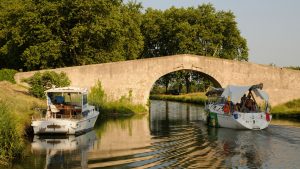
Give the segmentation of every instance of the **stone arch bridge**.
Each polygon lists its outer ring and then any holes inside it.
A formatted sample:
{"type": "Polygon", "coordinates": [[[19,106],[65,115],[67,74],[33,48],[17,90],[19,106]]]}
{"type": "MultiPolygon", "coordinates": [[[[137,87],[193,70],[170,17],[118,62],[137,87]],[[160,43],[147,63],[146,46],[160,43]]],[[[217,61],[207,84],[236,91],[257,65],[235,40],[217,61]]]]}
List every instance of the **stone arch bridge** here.
{"type": "MultiPolygon", "coordinates": [[[[117,99],[124,95],[128,95],[131,90],[133,102],[138,103],[146,104],[149,97],[150,91],[154,83],[162,76],[171,72],[185,69],[198,71],[209,77],[217,84],[225,88],[228,84],[241,85],[248,85],[260,83],[264,83],[264,89],[270,94],[270,101],[272,105],[282,103],[293,99],[300,98],[300,71],[292,70],[245,62],[208,57],[185,54],[145,59],[135,60],[98,64],[52,69],[52,71],[59,72],[65,72],[71,80],[71,85],[74,86],[85,87],[89,88],[95,85],[98,80],[100,80],[107,95],[110,99],[117,99]]],[[[22,83],[21,79],[31,77],[36,71],[26,72],[17,73],[15,76],[17,83],[22,83]]]]}

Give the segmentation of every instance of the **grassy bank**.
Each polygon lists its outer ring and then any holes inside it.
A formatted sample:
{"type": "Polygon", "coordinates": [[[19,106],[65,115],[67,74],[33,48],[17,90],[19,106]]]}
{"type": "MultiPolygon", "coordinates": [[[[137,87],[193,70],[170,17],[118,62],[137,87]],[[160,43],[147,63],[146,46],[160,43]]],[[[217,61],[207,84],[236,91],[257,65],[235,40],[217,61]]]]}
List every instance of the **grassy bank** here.
{"type": "Polygon", "coordinates": [[[132,116],[136,114],[143,114],[147,112],[147,109],[143,106],[139,104],[133,104],[127,99],[120,99],[120,100],[108,102],[105,103],[100,105],[95,105],[99,108],[100,114],[101,114],[105,116],[114,116],[127,117],[132,116]]]}
{"type": "Polygon", "coordinates": [[[35,113],[34,108],[37,107],[45,107],[45,101],[40,100],[33,97],[29,95],[26,88],[4,81],[0,81],[0,143],[0,165],[8,165],[12,161],[21,158],[22,156],[24,137],[26,134],[26,130],[30,125],[31,120],[31,116],[35,113]]]}
{"type": "Polygon", "coordinates": [[[147,112],[147,110],[143,105],[139,104],[133,104],[131,100],[132,100],[131,92],[129,91],[128,95],[122,97],[118,100],[114,100],[114,101],[108,99],[103,89],[102,90],[101,82],[99,82],[93,87],[92,87],[89,93],[89,103],[96,106],[99,110],[101,115],[110,116],[118,116],[122,117],[131,116],[135,114],[142,114],[147,112]]]}
{"type": "Polygon", "coordinates": [[[275,106],[271,109],[271,112],[274,117],[292,118],[295,118],[300,119],[300,99],[295,99],[297,100],[293,100],[286,103],[275,106]]]}
{"type": "Polygon", "coordinates": [[[207,98],[205,95],[205,93],[189,93],[191,94],[174,95],[166,95],[162,94],[158,95],[150,95],[150,99],[155,100],[165,100],[181,102],[189,103],[193,103],[197,104],[204,105],[207,98]]]}

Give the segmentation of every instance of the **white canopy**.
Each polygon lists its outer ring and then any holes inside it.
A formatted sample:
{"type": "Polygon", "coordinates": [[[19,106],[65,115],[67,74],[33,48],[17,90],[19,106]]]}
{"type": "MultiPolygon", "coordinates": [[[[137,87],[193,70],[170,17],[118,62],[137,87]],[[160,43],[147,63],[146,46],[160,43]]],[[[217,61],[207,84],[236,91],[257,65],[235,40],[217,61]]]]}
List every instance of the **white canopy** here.
{"type": "Polygon", "coordinates": [[[63,87],[59,88],[54,88],[44,91],[47,93],[87,93],[87,89],[86,88],[70,87],[63,87]]]}
{"type": "MultiPolygon", "coordinates": [[[[230,101],[231,101],[235,104],[241,101],[241,97],[253,86],[236,86],[231,85],[227,86],[221,96],[226,98],[230,97],[230,101]]],[[[260,89],[256,88],[253,88],[250,90],[254,91],[255,95],[259,97],[264,100],[268,101],[269,99],[268,94],[260,89]]]]}

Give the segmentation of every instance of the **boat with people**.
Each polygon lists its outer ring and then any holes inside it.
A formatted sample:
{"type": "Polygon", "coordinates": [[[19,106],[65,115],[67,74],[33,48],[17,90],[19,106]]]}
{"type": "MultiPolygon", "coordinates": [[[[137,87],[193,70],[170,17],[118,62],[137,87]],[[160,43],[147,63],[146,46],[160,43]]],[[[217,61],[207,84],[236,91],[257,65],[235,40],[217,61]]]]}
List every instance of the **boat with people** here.
{"type": "Polygon", "coordinates": [[[33,128],[35,134],[80,134],[88,131],[93,129],[95,123],[98,117],[99,113],[94,106],[89,105],[87,99],[87,94],[88,92],[86,88],[68,87],[63,87],[59,88],[53,88],[45,91],[47,102],[47,108],[45,112],[41,114],[39,118],[33,117],[31,125],[33,128]]]}
{"type": "Polygon", "coordinates": [[[262,90],[263,83],[255,85],[247,86],[242,86],[228,85],[225,89],[221,88],[214,88],[206,93],[206,95],[209,99],[205,106],[205,109],[207,113],[207,125],[215,127],[220,127],[236,129],[244,129],[259,130],[267,128],[272,118],[268,101],[269,97],[267,93],[262,90]]]}

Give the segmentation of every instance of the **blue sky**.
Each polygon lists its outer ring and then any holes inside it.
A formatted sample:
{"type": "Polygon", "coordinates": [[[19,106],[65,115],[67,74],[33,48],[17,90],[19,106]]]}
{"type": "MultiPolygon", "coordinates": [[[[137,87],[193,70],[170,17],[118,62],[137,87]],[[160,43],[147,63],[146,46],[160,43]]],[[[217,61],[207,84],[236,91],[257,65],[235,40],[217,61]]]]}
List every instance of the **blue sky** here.
{"type": "Polygon", "coordinates": [[[181,7],[197,6],[206,3],[212,3],[217,10],[223,10],[227,11],[230,10],[235,14],[239,29],[243,37],[247,39],[249,50],[249,61],[252,62],[262,64],[268,64],[272,63],[278,66],[300,66],[300,0],[137,0],[137,2],[142,2],[144,8],[150,7],[163,10],[172,7],[170,6],[181,7]]]}

